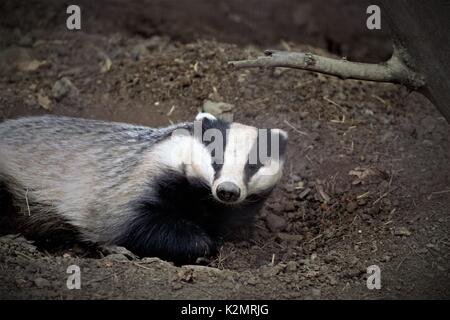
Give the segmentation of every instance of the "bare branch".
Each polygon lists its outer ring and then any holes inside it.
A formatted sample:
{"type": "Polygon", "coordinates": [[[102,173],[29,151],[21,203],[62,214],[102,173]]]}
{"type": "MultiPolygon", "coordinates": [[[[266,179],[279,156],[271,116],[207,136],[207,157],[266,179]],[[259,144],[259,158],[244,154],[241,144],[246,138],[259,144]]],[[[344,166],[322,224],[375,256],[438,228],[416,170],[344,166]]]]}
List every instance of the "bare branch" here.
{"type": "Polygon", "coordinates": [[[355,79],[382,82],[389,82],[401,84],[415,90],[425,85],[423,77],[410,69],[401,59],[397,49],[388,61],[377,64],[351,62],[344,59],[336,59],[320,56],[310,53],[290,52],[271,50],[265,50],[265,56],[250,60],[230,61],[229,65],[238,68],[267,67],[280,67],[293,68],[312,71],[335,76],[344,79],[355,79]]]}

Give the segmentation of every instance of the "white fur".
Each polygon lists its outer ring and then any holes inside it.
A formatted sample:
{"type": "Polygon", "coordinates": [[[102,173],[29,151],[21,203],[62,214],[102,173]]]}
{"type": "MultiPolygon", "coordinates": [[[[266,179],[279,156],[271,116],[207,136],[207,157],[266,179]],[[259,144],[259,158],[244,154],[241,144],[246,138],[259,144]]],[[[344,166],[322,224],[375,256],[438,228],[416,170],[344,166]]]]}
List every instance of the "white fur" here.
{"type": "Polygon", "coordinates": [[[211,186],[214,178],[214,170],[211,164],[211,155],[203,144],[194,137],[190,135],[187,131],[182,132],[183,128],[175,131],[168,139],[156,145],[150,153],[146,157],[148,163],[154,162],[160,167],[169,168],[180,172],[184,169],[188,177],[197,177],[201,178],[211,186]]]}
{"type": "Polygon", "coordinates": [[[226,181],[236,184],[241,189],[240,198],[235,202],[240,202],[244,200],[248,194],[244,179],[244,169],[247,162],[250,151],[257,137],[257,128],[235,123],[233,123],[230,127],[227,139],[227,143],[224,156],[224,161],[220,176],[214,183],[212,192],[217,199],[216,189],[219,184],[226,181]]]}
{"type": "Polygon", "coordinates": [[[205,118],[209,119],[210,120],[217,120],[212,114],[208,113],[201,112],[199,113],[198,113],[195,119],[195,120],[199,121],[205,118]]]}

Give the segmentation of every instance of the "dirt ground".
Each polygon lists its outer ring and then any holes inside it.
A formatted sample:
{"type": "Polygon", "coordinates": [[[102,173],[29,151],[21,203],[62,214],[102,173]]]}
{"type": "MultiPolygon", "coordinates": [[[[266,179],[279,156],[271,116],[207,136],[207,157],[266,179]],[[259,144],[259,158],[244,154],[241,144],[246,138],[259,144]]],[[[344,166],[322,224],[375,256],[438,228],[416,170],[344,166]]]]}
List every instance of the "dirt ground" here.
{"type": "MultiPolygon", "coordinates": [[[[7,299],[308,299],[450,298],[450,126],[426,99],[399,86],[340,79],[296,70],[233,70],[227,67],[227,61],[259,55],[264,47],[259,45],[245,46],[239,41],[214,40],[209,36],[178,40],[162,29],[155,36],[127,30],[103,30],[71,32],[43,23],[34,28],[15,28],[0,22],[0,118],[5,119],[28,115],[53,114],[127,122],[152,126],[165,126],[177,121],[190,121],[201,108],[205,99],[234,104],[234,121],[262,127],[281,128],[289,133],[288,156],[284,178],[261,212],[253,238],[239,243],[226,243],[216,258],[205,265],[177,267],[155,258],[132,259],[122,254],[99,256],[77,244],[63,250],[48,251],[20,237],[7,236],[0,238],[0,298],[7,299]],[[74,264],[81,267],[82,287],[79,291],[66,289],[67,267],[74,264]],[[382,287],[379,291],[366,289],[367,266],[380,266],[382,287]]],[[[322,49],[310,47],[300,41],[284,41],[271,47],[294,50],[308,50],[328,54],[322,49]]]]}

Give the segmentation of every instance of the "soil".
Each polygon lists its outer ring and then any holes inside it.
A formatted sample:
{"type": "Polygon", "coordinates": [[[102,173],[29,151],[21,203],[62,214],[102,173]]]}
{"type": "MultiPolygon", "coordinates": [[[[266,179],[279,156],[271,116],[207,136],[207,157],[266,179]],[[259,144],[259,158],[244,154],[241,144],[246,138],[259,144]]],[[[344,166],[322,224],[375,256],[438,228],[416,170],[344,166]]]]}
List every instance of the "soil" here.
{"type": "MultiPolygon", "coordinates": [[[[28,115],[51,114],[127,122],[152,126],[165,126],[175,122],[192,120],[206,99],[234,104],[234,120],[259,127],[281,128],[289,132],[288,157],[284,177],[258,218],[254,236],[246,241],[225,244],[216,258],[201,265],[177,267],[155,258],[135,258],[119,253],[106,255],[76,244],[63,250],[50,251],[19,236],[0,237],[0,298],[16,299],[311,299],[450,298],[450,126],[429,101],[396,85],[339,79],[298,70],[233,70],[227,67],[227,61],[259,55],[264,47],[257,45],[245,46],[242,42],[198,36],[180,40],[161,30],[155,35],[99,27],[91,32],[70,32],[48,23],[37,24],[35,28],[13,28],[5,23],[0,23],[0,118],[5,119],[28,115]],[[81,268],[81,290],[67,290],[67,267],[75,264],[81,268]],[[381,289],[369,290],[366,285],[367,267],[377,264],[381,271],[381,289]]],[[[298,41],[284,41],[273,46],[280,49],[305,50],[331,55],[322,48],[314,48],[298,41]]]]}

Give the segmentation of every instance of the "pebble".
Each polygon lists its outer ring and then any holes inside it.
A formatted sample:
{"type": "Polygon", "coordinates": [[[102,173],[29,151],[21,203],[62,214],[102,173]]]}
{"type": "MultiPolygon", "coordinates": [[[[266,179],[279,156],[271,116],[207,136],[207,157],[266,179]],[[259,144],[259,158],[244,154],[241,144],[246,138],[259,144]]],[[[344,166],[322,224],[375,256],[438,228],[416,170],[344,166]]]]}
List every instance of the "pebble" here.
{"type": "Polygon", "coordinates": [[[37,287],[41,288],[44,287],[48,287],[50,286],[50,282],[48,280],[41,277],[34,279],[34,283],[37,287]]]}
{"type": "Polygon", "coordinates": [[[410,231],[405,227],[397,227],[396,229],[395,227],[394,235],[399,236],[410,236],[412,234],[411,231],[410,231]]]}
{"type": "Polygon", "coordinates": [[[423,130],[427,133],[429,133],[435,130],[436,126],[436,120],[435,118],[431,116],[427,116],[421,120],[421,126],[423,130]]]}
{"type": "Polygon", "coordinates": [[[321,289],[316,288],[312,288],[312,296],[316,298],[320,298],[321,296],[321,289]]]}
{"type": "Polygon", "coordinates": [[[284,207],[284,211],[289,212],[295,211],[296,207],[295,209],[295,206],[293,202],[287,202],[284,207]]]}
{"type": "Polygon", "coordinates": [[[267,215],[266,220],[267,226],[272,232],[277,233],[282,231],[286,228],[287,224],[285,219],[282,217],[281,217],[271,213],[267,215]]]}
{"type": "Polygon", "coordinates": [[[347,204],[346,209],[349,213],[353,213],[358,207],[358,206],[357,202],[353,201],[347,204]]]}
{"type": "Polygon", "coordinates": [[[294,261],[289,261],[286,266],[286,271],[289,272],[294,272],[296,271],[298,267],[298,263],[294,261]]]}
{"type": "Polygon", "coordinates": [[[369,207],[371,208],[367,209],[367,213],[372,216],[373,216],[379,213],[380,209],[378,206],[372,206],[374,207],[369,207]]]}
{"type": "Polygon", "coordinates": [[[123,254],[118,253],[114,254],[111,254],[105,257],[104,259],[110,261],[129,261],[129,259],[123,254]]]}
{"type": "Polygon", "coordinates": [[[278,233],[276,237],[283,241],[297,243],[301,242],[303,240],[303,236],[302,235],[294,234],[282,233],[278,233]]]}
{"type": "Polygon", "coordinates": [[[299,199],[303,199],[310,193],[311,189],[312,188],[306,188],[306,189],[302,191],[299,195],[299,199]]]}
{"type": "Polygon", "coordinates": [[[232,104],[227,103],[223,102],[216,102],[209,100],[205,100],[202,108],[203,112],[209,113],[218,118],[227,121],[233,121],[233,112],[232,112],[235,106],[232,104]]]}
{"type": "Polygon", "coordinates": [[[329,278],[329,284],[334,286],[335,285],[337,284],[337,279],[333,276],[330,275],[328,278],[329,278]]]}
{"type": "Polygon", "coordinates": [[[78,94],[78,90],[68,77],[64,77],[59,80],[55,82],[52,88],[52,96],[57,100],[62,98],[69,94],[78,94]]]}

